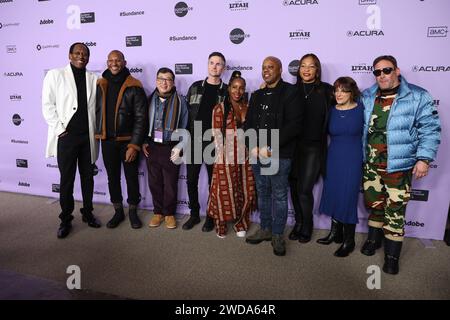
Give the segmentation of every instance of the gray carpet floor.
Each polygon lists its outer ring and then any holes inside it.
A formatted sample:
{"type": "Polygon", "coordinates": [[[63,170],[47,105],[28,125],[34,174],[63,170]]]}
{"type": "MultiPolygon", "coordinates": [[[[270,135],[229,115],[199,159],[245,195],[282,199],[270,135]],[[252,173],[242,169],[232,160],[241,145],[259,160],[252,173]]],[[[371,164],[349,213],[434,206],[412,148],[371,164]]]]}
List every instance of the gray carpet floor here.
{"type": "MultiPolygon", "coordinates": [[[[145,210],[138,210],[145,225],[142,229],[132,230],[127,220],[115,229],[107,229],[105,225],[112,215],[113,210],[110,205],[96,204],[94,213],[103,224],[102,228],[94,229],[81,222],[80,203],[76,203],[76,210],[72,233],[65,239],[57,239],[59,203],[43,197],[0,192],[0,270],[5,270],[2,274],[14,273],[34,277],[64,286],[69,275],[66,271],[69,265],[78,265],[81,271],[81,285],[83,289],[108,295],[133,299],[228,299],[262,299],[450,299],[450,248],[442,241],[430,241],[425,245],[418,239],[406,238],[400,261],[400,273],[395,276],[380,273],[380,289],[368,289],[367,282],[372,275],[367,272],[369,266],[383,266],[383,253],[381,249],[374,257],[363,256],[359,251],[366,234],[356,234],[357,249],[347,258],[337,258],[332,255],[339,245],[323,246],[315,243],[316,239],[327,234],[327,230],[315,230],[313,241],[307,244],[287,240],[287,255],[283,257],[274,256],[270,242],[253,245],[248,244],[232,232],[224,239],[217,238],[214,232],[207,233],[201,232],[201,224],[188,231],[181,230],[181,225],[189,217],[177,216],[179,227],[170,231],[163,225],[157,228],[146,227],[153,214],[145,210]]],[[[250,233],[258,227],[253,224],[250,233]]],[[[23,283],[14,289],[20,290],[23,283]]]]}

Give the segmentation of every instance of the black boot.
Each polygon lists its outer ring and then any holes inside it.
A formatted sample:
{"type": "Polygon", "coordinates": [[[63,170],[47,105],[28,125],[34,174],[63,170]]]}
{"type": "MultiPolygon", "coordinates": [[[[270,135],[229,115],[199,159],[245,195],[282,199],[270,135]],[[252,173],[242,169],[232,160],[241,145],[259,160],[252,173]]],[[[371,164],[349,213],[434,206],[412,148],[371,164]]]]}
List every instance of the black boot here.
{"type": "Polygon", "coordinates": [[[213,230],[214,228],[214,219],[209,216],[206,216],[205,222],[202,228],[202,231],[205,232],[209,232],[213,230]]]}
{"type": "Polygon", "coordinates": [[[138,229],[142,227],[142,223],[138,216],[137,211],[137,207],[132,205],[130,205],[129,210],[129,218],[131,226],[134,229],[138,229]]]}
{"type": "Polygon", "coordinates": [[[189,219],[183,224],[182,229],[184,230],[188,230],[192,229],[195,225],[200,223],[201,219],[200,221],[199,213],[195,213],[191,212],[189,219]]]}
{"type": "Polygon", "coordinates": [[[306,243],[310,241],[312,236],[313,228],[313,222],[311,221],[308,222],[304,221],[301,228],[298,241],[301,243],[306,243]]]}
{"type": "Polygon", "coordinates": [[[297,222],[296,222],[293,228],[288,237],[291,240],[298,240],[299,238],[301,227],[301,223],[297,222]]]}
{"type": "Polygon", "coordinates": [[[449,245],[450,247],[450,229],[448,229],[445,231],[444,240],[448,247],[449,245]]]}
{"type": "Polygon", "coordinates": [[[101,226],[100,222],[98,221],[92,213],[92,209],[89,209],[81,208],[80,211],[82,214],[82,220],[83,222],[88,224],[89,227],[96,228],[100,228],[101,226]]]}
{"type": "Polygon", "coordinates": [[[343,224],[343,242],[339,249],[333,254],[337,257],[345,257],[347,256],[354,250],[355,246],[355,230],[356,224],[343,224]]]}
{"type": "Polygon", "coordinates": [[[385,249],[385,262],[383,266],[383,271],[386,273],[396,275],[394,274],[398,274],[399,270],[399,259],[403,241],[393,241],[389,239],[386,238],[384,239],[385,243],[384,245],[385,249]]]}
{"type": "Polygon", "coordinates": [[[114,205],[115,209],[115,213],[112,218],[107,224],[107,228],[116,228],[123,220],[124,222],[125,216],[124,211],[122,206],[121,205],[119,206],[114,205]]]}
{"type": "Polygon", "coordinates": [[[382,242],[384,237],[384,232],[382,228],[376,228],[369,226],[369,228],[368,237],[361,250],[361,253],[367,256],[371,256],[375,254],[376,250],[380,248],[382,246],[382,242]]]}
{"type": "Polygon", "coordinates": [[[331,219],[331,225],[330,232],[326,237],[318,239],[317,243],[321,244],[328,245],[333,242],[338,243],[342,243],[343,241],[343,224],[335,219],[331,219]]]}

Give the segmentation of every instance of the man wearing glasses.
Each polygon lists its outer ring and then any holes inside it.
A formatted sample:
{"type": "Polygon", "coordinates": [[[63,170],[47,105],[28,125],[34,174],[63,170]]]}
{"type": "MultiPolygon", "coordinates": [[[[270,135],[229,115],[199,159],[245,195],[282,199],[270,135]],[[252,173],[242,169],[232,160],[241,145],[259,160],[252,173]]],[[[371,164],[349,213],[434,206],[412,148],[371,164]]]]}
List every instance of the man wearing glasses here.
{"type": "Polygon", "coordinates": [[[360,251],[364,254],[370,256],[375,254],[376,249],[380,248],[384,239],[385,262],[382,271],[391,274],[397,274],[399,270],[398,263],[404,235],[404,223],[406,207],[410,194],[412,176],[419,179],[427,175],[430,162],[435,159],[440,140],[440,123],[437,111],[433,103],[433,99],[427,91],[406,81],[400,74],[396,59],[392,56],[384,55],[375,59],[373,63],[375,77],[377,83],[362,93],[362,98],[365,108],[363,143],[365,163],[363,173],[364,190],[366,206],[371,210],[368,220],[369,229],[368,238],[360,251]]]}
{"type": "Polygon", "coordinates": [[[158,70],[156,80],[156,88],[149,98],[150,103],[149,112],[149,129],[147,137],[143,147],[143,152],[147,159],[148,177],[149,186],[152,196],[154,210],[154,215],[150,222],[149,227],[157,227],[164,221],[167,228],[172,229],[176,228],[176,221],[175,217],[177,202],[179,163],[180,152],[183,147],[178,147],[176,139],[172,139],[172,134],[179,129],[185,129],[188,122],[188,117],[187,104],[184,98],[178,94],[174,85],[175,75],[171,69],[164,67],[158,70]]]}
{"type": "Polygon", "coordinates": [[[147,106],[147,100],[141,82],[130,75],[123,53],[117,50],[109,52],[107,63],[108,69],[103,72],[102,78],[98,80],[96,118],[96,138],[101,140],[102,154],[105,167],[107,171],[110,199],[114,207],[115,213],[112,218],[107,224],[107,228],[115,228],[125,219],[121,186],[121,164],[123,164],[127,187],[127,202],[129,206],[129,218],[132,229],[143,227],[137,213],[137,206],[141,199],[138,178],[139,152],[144,139],[147,122],[146,114],[147,106]]]}
{"type": "MultiPolygon", "coordinates": [[[[227,85],[221,80],[221,76],[225,68],[225,58],[223,54],[219,52],[212,52],[208,58],[208,77],[204,80],[197,81],[192,84],[188,91],[187,96],[189,115],[189,124],[188,129],[191,136],[191,146],[190,150],[191,158],[187,160],[187,184],[189,200],[190,217],[182,228],[186,230],[192,229],[196,224],[200,223],[200,206],[198,196],[198,184],[200,171],[203,163],[205,162],[208,175],[208,182],[210,186],[213,166],[213,162],[207,164],[203,158],[203,152],[208,145],[211,144],[212,138],[211,134],[208,141],[203,141],[203,136],[206,131],[212,128],[212,112],[214,107],[218,104],[224,101],[227,90],[227,85]],[[194,130],[195,126],[198,129],[194,130]]],[[[212,217],[207,216],[201,231],[208,232],[214,229],[214,221],[212,217]]]]}

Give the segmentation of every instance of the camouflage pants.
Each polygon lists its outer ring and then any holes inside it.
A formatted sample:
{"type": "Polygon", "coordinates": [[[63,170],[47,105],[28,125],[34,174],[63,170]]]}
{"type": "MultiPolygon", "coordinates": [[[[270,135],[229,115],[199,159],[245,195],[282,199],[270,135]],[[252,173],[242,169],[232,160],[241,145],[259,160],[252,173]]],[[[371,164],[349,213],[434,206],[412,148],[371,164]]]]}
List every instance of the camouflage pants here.
{"type": "Polygon", "coordinates": [[[404,231],[405,212],[407,203],[410,198],[410,194],[412,174],[411,170],[392,173],[388,173],[385,169],[380,169],[376,166],[365,163],[363,173],[363,182],[365,203],[370,212],[368,225],[372,227],[384,229],[385,237],[395,241],[403,241],[404,231]]]}

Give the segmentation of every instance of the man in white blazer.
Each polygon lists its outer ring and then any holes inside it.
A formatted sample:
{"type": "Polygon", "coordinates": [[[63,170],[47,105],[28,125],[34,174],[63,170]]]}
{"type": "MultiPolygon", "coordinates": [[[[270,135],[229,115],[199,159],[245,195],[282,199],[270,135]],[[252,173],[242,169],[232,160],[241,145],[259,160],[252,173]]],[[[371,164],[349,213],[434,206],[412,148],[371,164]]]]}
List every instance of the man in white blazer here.
{"type": "Polygon", "coordinates": [[[70,47],[69,54],[70,64],[63,68],[49,70],[44,79],[42,95],[42,109],[44,117],[48,125],[48,137],[46,149],[46,157],[56,156],[60,173],[60,200],[61,212],[59,216],[61,223],[57,234],[57,238],[64,238],[71,232],[74,206],[73,190],[77,164],[80,178],[83,201],[82,216],[82,221],[94,228],[99,228],[100,224],[92,214],[93,208],[92,202],[93,194],[93,170],[94,164],[98,157],[98,144],[94,138],[95,122],[96,82],[98,77],[93,73],[86,70],[90,54],[89,49],[84,43],[75,43],[70,47]]]}

